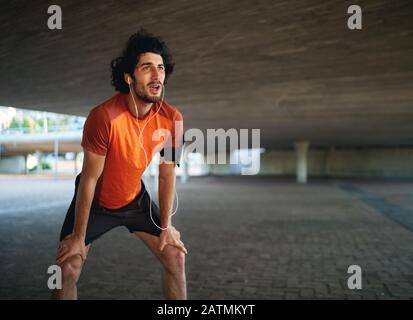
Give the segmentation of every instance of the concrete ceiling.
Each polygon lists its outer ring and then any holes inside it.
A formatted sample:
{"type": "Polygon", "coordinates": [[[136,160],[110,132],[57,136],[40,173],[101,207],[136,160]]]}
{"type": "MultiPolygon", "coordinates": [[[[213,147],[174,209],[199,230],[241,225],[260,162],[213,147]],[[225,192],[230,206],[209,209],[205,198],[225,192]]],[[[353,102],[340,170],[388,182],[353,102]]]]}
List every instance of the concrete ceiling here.
{"type": "Polygon", "coordinates": [[[267,148],[289,147],[297,140],[309,140],[312,146],[413,146],[413,2],[408,0],[335,1],[315,0],[309,1],[273,0],[251,1],[236,0],[220,1],[195,0],[167,1],[100,1],[58,0],[63,12],[63,29],[51,31],[47,27],[47,8],[51,2],[41,1],[9,1],[2,4],[0,19],[1,42],[0,49],[0,105],[42,110],[85,116],[91,108],[111,96],[113,92],[110,82],[109,63],[121,50],[128,37],[140,27],[163,37],[171,48],[176,62],[176,69],[167,86],[166,99],[184,113],[186,128],[261,128],[261,145],[267,148]],[[359,4],[363,10],[363,31],[347,29],[347,7],[352,4],[359,4]]]}

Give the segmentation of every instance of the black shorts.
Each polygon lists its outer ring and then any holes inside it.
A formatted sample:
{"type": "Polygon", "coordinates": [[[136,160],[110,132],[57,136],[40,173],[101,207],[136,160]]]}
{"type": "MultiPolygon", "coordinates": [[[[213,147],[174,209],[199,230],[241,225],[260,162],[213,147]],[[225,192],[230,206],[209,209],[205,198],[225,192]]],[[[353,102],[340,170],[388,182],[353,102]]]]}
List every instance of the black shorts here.
{"type": "MultiPolygon", "coordinates": [[[[150,203],[150,197],[142,180],[141,183],[141,191],[132,202],[119,209],[108,209],[99,205],[96,199],[93,200],[91,207],[87,228],[85,239],[86,246],[107,232],[116,227],[120,226],[124,226],[132,233],[136,231],[146,232],[159,237],[161,230],[151,220],[149,207],[150,203]]],[[[80,179],[80,174],[76,177],[75,184],[75,193],[68,210],[63,224],[60,236],[60,241],[73,232],[75,217],[75,205],[77,192],[80,179]]],[[[158,206],[152,200],[152,217],[156,224],[160,227],[160,211],[158,206]]]]}

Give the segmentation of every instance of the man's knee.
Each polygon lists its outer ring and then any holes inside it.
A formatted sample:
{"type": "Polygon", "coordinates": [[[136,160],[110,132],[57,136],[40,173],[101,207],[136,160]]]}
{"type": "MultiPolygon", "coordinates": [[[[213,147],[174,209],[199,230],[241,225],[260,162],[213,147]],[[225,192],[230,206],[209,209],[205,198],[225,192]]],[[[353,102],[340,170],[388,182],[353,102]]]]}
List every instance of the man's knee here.
{"type": "Polygon", "coordinates": [[[60,267],[61,267],[62,273],[62,279],[63,283],[76,283],[79,279],[83,264],[82,259],[79,255],[77,255],[69,258],[64,261],[60,267]]]}
{"type": "Polygon", "coordinates": [[[184,270],[185,266],[185,255],[182,251],[175,247],[171,246],[166,246],[163,253],[163,263],[167,271],[172,273],[176,272],[180,272],[184,270]]]}

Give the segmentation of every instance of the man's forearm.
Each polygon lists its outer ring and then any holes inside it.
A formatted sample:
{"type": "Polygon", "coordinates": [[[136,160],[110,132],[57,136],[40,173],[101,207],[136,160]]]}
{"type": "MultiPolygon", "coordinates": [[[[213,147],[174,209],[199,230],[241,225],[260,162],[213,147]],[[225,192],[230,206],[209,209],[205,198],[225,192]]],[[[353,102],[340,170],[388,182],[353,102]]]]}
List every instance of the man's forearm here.
{"type": "Polygon", "coordinates": [[[163,175],[163,176],[159,175],[159,187],[158,194],[160,210],[161,228],[168,228],[171,224],[171,215],[173,208],[174,199],[175,193],[175,185],[176,179],[174,171],[172,174],[163,175]]]}
{"type": "Polygon", "coordinates": [[[85,177],[81,177],[80,181],[77,195],[76,199],[75,212],[75,223],[74,227],[73,234],[84,239],[86,234],[87,227],[91,205],[93,200],[96,184],[97,181],[91,178],[85,177]]]}

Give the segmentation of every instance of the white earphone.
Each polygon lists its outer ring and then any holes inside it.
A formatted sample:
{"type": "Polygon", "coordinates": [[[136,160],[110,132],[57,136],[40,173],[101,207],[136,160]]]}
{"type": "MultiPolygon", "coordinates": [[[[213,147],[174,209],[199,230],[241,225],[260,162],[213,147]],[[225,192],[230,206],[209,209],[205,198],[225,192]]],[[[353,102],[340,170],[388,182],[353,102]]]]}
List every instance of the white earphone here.
{"type": "MultiPolygon", "coordinates": [[[[138,140],[142,150],[144,151],[145,157],[145,168],[148,164],[148,159],[146,151],[144,147],[143,140],[143,132],[146,126],[150,121],[159,111],[161,109],[164,98],[165,92],[165,87],[161,82],[162,90],[162,98],[159,107],[155,113],[150,117],[141,130],[140,129],[138,115],[139,117],[137,106],[134,95],[135,93],[131,86],[133,80],[131,76],[127,74],[127,81],[129,88],[134,104],[136,114],[138,131],[139,131],[139,135],[138,140]]],[[[149,208],[150,213],[150,217],[155,226],[162,230],[168,229],[170,227],[163,228],[156,223],[153,218],[151,204],[152,206],[152,197],[147,187],[146,190],[148,192],[150,200],[149,208]]],[[[175,189],[176,205],[176,209],[171,213],[171,217],[177,212],[179,204],[179,200],[176,188],[175,189]]]]}

